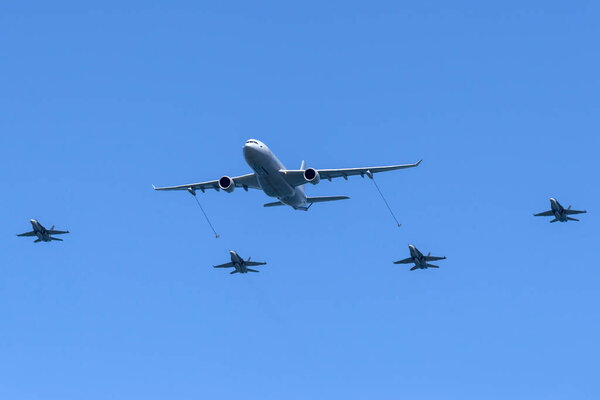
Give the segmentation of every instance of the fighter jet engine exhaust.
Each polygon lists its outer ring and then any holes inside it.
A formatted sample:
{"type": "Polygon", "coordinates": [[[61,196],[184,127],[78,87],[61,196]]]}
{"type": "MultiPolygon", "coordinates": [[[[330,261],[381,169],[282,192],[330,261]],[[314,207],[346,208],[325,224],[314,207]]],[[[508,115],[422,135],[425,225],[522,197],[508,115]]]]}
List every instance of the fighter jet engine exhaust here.
{"type": "Polygon", "coordinates": [[[304,178],[307,182],[312,184],[315,185],[319,183],[320,181],[320,177],[319,172],[312,168],[307,168],[304,172],[304,178]]]}
{"type": "Polygon", "coordinates": [[[224,176],[219,179],[219,187],[226,192],[229,193],[233,192],[235,188],[235,185],[233,179],[228,176],[224,176]]]}

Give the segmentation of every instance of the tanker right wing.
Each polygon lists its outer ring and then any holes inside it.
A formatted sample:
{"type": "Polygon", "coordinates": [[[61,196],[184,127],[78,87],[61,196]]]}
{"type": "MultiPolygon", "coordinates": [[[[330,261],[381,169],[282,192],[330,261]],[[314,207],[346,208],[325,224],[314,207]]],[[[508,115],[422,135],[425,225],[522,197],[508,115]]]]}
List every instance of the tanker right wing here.
{"type": "Polygon", "coordinates": [[[411,164],[384,166],[336,169],[314,169],[312,168],[296,170],[280,170],[288,183],[293,186],[299,186],[311,182],[316,183],[315,179],[319,178],[318,180],[326,179],[330,181],[334,178],[342,177],[346,179],[350,176],[360,175],[362,177],[367,176],[372,178],[373,174],[383,172],[396,170],[416,167],[419,166],[422,160],[421,160],[416,163],[411,164]]]}

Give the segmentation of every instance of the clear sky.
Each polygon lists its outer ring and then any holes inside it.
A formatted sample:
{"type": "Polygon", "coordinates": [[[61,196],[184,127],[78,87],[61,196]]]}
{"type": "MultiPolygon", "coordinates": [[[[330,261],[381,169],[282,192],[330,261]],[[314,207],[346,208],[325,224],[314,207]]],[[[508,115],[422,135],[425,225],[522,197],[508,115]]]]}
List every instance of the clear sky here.
{"type": "Polygon", "coordinates": [[[558,1],[448,2],[200,2],[196,1],[4,2],[0,6],[0,360],[0,398],[5,399],[469,399],[598,399],[599,318],[599,193],[598,182],[600,59],[598,51],[600,8],[597,2],[558,1]],[[302,159],[317,169],[423,162],[419,168],[381,174],[376,179],[403,225],[397,229],[371,181],[358,177],[307,187],[309,195],[348,195],[352,200],[316,205],[307,212],[261,206],[272,200],[259,191],[201,194],[200,198],[221,237],[215,239],[189,193],[155,193],[150,186],[182,184],[250,172],[242,157],[242,146],[249,137],[263,140],[289,168],[298,168],[302,159]],[[549,209],[549,196],[588,212],[579,223],[552,224],[531,214],[549,209]],[[259,274],[233,275],[210,266],[228,261],[228,248],[268,263],[259,274]],[[408,256],[408,244],[447,258],[438,270],[413,271],[391,262],[408,256]],[[60,242],[35,244],[14,234],[30,230],[29,218],[72,231],[60,242]]]}

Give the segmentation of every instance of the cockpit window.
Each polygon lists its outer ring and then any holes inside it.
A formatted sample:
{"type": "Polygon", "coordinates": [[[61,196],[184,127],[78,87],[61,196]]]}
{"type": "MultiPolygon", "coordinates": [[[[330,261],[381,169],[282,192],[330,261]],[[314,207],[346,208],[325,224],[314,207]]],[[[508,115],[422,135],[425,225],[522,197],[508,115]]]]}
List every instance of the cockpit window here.
{"type": "Polygon", "coordinates": [[[245,143],[249,143],[258,144],[258,142],[254,140],[249,140],[245,143]]]}

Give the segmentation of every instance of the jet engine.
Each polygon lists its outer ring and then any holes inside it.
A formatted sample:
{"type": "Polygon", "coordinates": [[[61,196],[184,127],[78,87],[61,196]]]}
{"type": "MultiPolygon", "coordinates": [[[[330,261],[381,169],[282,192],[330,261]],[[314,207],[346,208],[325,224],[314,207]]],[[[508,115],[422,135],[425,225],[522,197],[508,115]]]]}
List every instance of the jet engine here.
{"type": "Polygon", "coordinates": [[[235,185],[233,179],[228,176],[224,176],[219,179],[218,184],[219,182],[219,187],[226,192],[229,193],[233,192],[235,188],[235,185]]]}
{"type": "Polygon", "coordinates": [[[309,168],[305,170],[303,174],[306,181],[314,185],[318,184],[320,181],[320,177],[319,172],[312,168],[309,168]]]}

